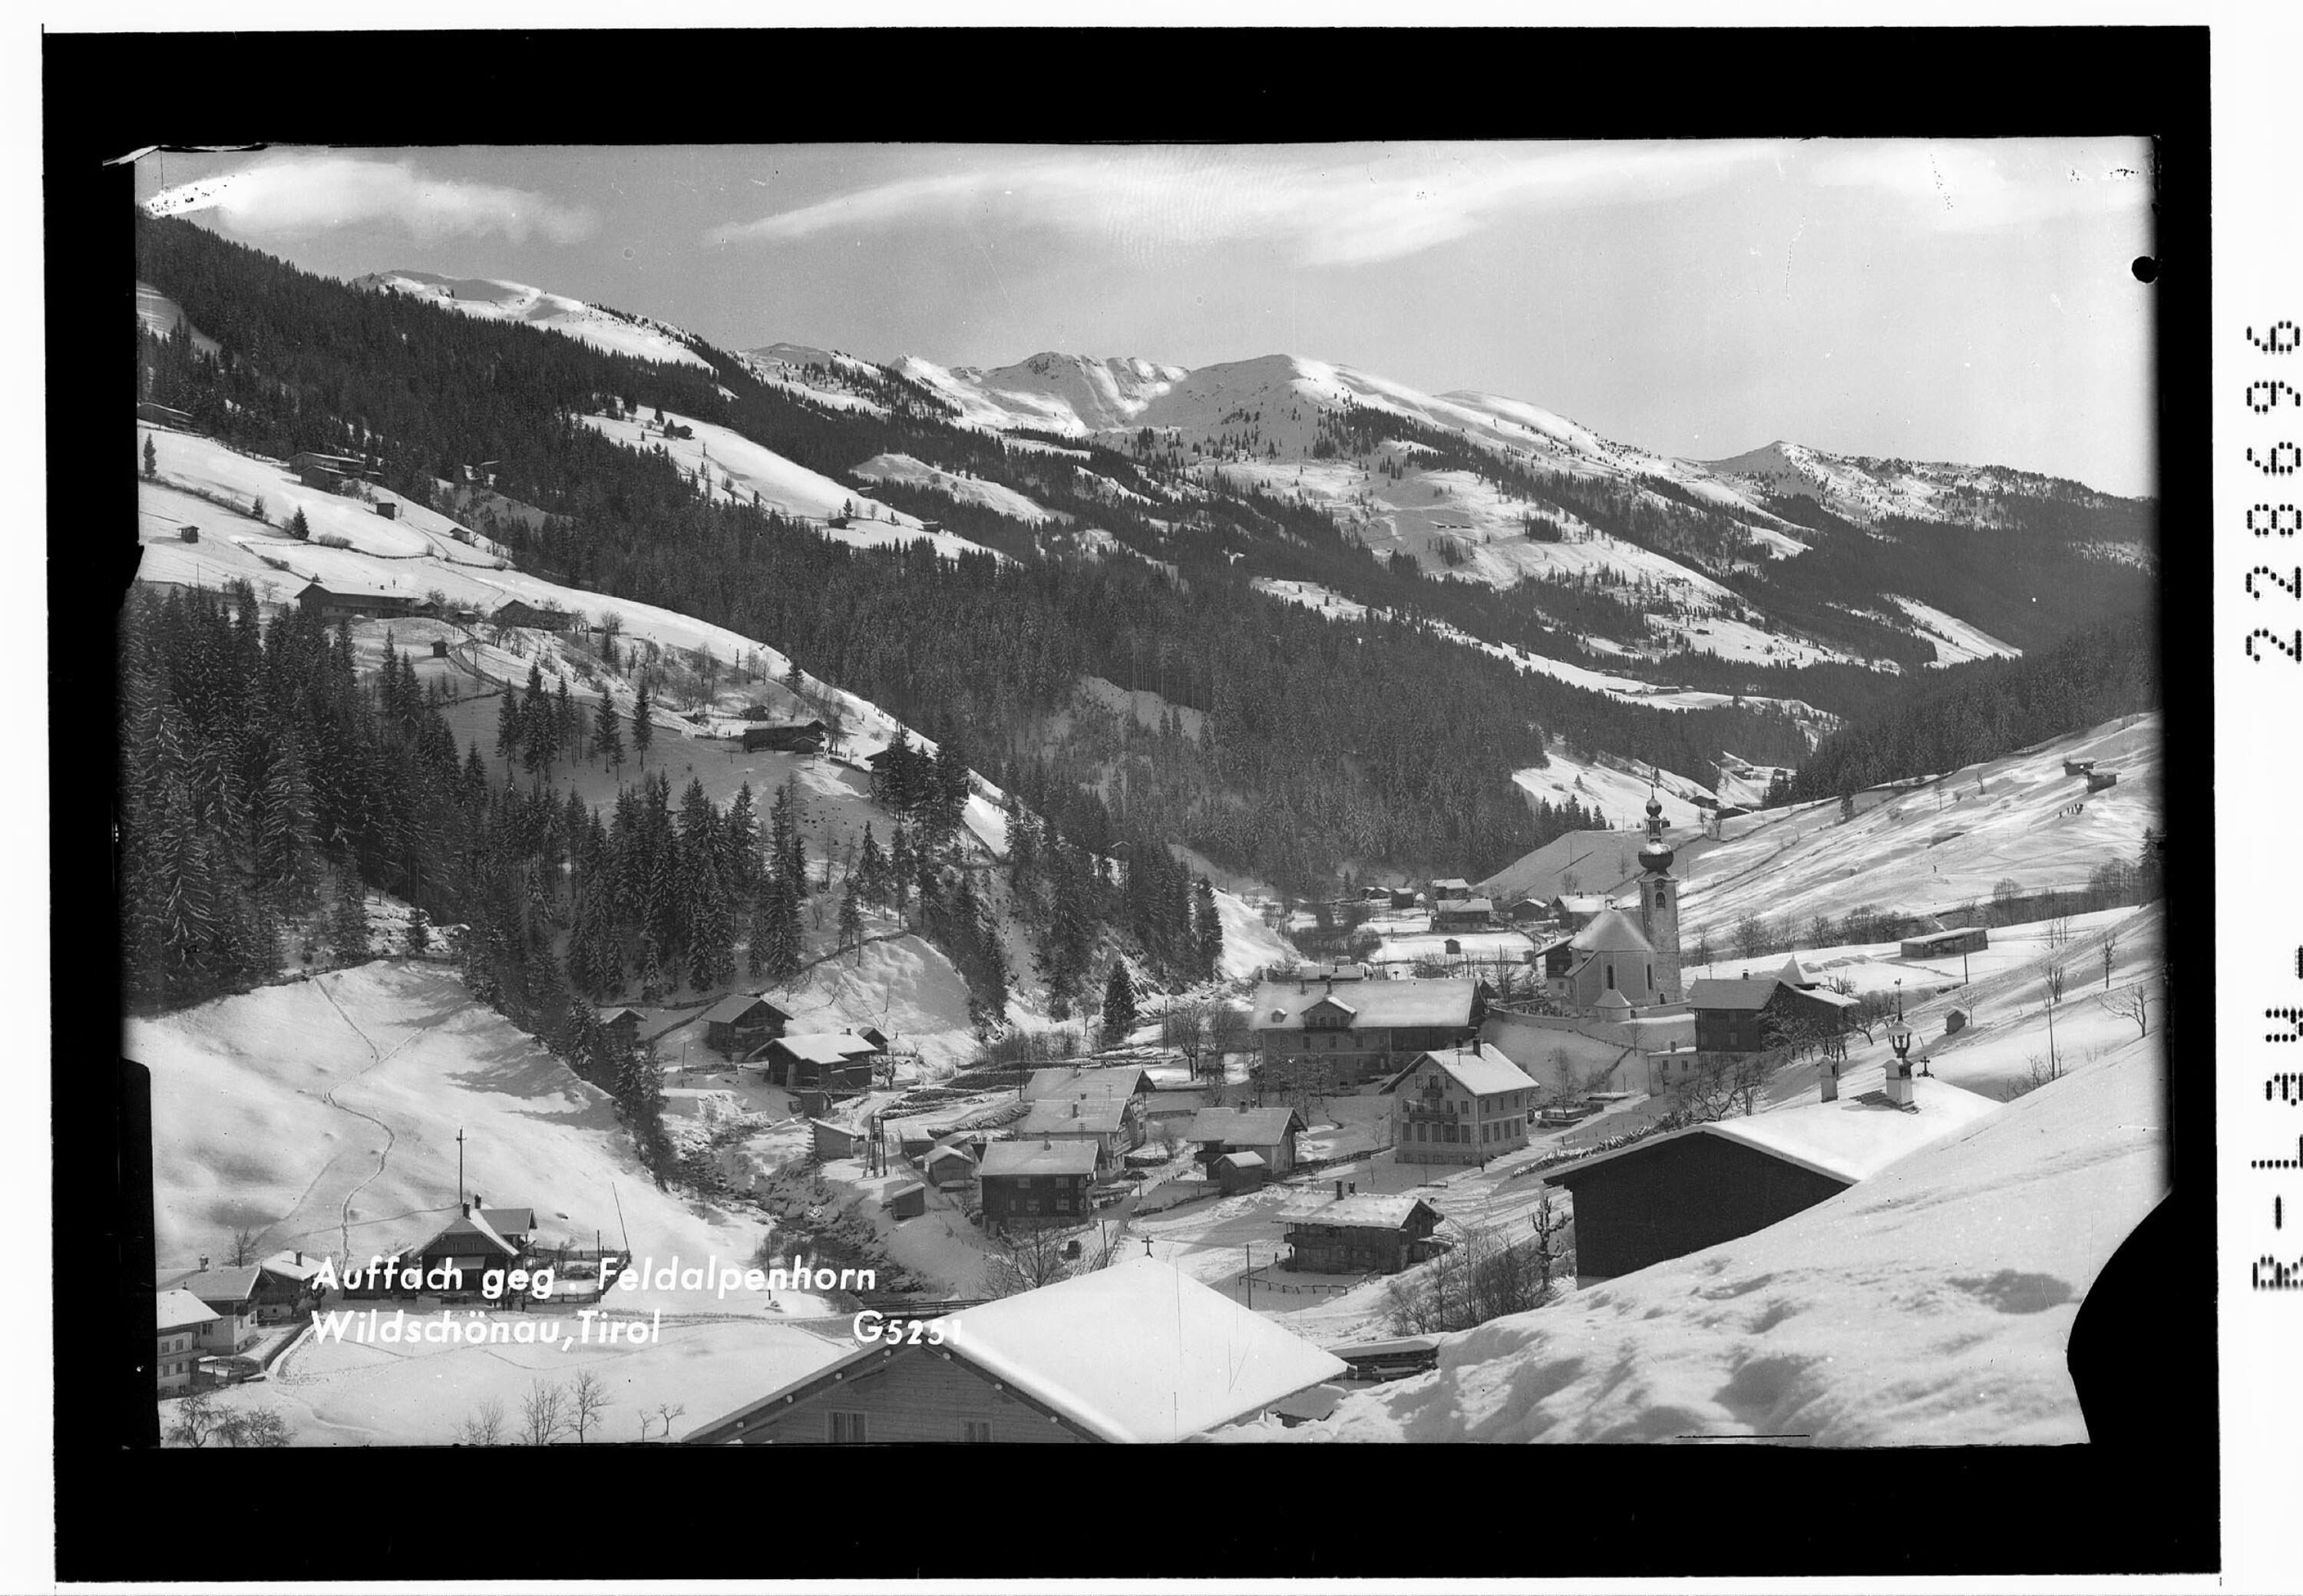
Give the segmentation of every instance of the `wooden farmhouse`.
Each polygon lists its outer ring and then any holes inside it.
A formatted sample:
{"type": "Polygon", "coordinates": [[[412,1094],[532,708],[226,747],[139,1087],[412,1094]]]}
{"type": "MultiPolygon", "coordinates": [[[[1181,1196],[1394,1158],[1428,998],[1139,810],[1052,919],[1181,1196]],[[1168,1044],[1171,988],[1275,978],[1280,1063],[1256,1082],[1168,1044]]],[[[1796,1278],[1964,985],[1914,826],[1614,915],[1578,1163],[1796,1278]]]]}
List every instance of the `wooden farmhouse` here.
{"type": "Polygon", "coordinates": [[[1293,1271],[1341,1274],[1395,1273],[1447,1250],[1447,1245],[1433,1237],[1444,1216],[1424,1200],[1413,1195],[1345,1194],[1309,1213],[1290,1220],[1285,1238],[1291,1250],[1282,1267],[1293,1271]]]}
{"type": "Polygon", "coordinates": [[[1801,987],[1777,973],[1757,978],[1700,979],[1690,984],[1687,1000],[1694,1017],[1696,1062],[1700,1068],[1717,1057],[1740,1056],[1769,1050],[1814,1035],[1840,1034],[1847,1028],[1847,1016],[1858,1001],[1816,986],[1801,987]]]}
{"type": "Polygon", "coordinates": [[[828,739],[828,729],[820,719],[802,723],[747,727],[741,732],[741,746],[745,752],[771,751],[811,754],[822,752],[828,739]]]}
{"type": "Polygon", "coordinates": [[[1255,1418],[1293,1396],[1346,1372],[1342,1360],[1160,1262],[1141,1257],[938,1320],[941,1342],[867,1343],[837,1361],[689,1432],[687,1444],[804,1445],[898,1443],[1173,1442],[1255,1418]]]}
{"type": "Polygon", "coordinates": [[[201,1353],[200,1343],[219,1316],[190,1292],[180,1288],[157,1290],[156,1294],[156,1381],[162,1394],[190,1389],[201,1353]]]}
{"type": "Polygon", "coordinates": [[[1539,1085],[1497,1049],[1485,1043],[1427,1052],[1382,1088],[1394,1096],[1395,1159],[1403,1163],[1480,1163],[1525,1145],[1539,1085]]]}
{"type": "Polygon", "coordinates": [[[868,1091],[882,1052],[867,1038],[849,1033],[785,1034],[765,1044],[748,1061],[756,1063],[767,1082],[795,1091],[818,1091],[837,1095],[868,1091]]]}
{"type": "Polygon", "coordinates": [[[792,1016],[762,996],[738,993],[724,999],[705,1010],[702,1017],[706,1027],[705,1044],[728,1058],[740,1060],[782,1034],[792,1016]]]}
{"type": "Polygon", "coordinates": [[[565,612],[532,604],[515,599],[500,605],[491,615],[491,621],[495,626],[527,628],[548,630],[563,630],[572,624],[575,617],[565,612]]]}
{"type": "Polygon", "coordinates": [[[367,618],[387,619],[409,614],[418,600],[416,595],[375,584],[338,580],[328,583],[309,582],[295,595],[295,601],[304,612],[316,613],[323,621],[367,618]]]}
{"type": "Polygon", "coordinates": [[[301,1318],[317,1305],[322,1293],[315,1282],[327,1262],[322,1255],[288,1248],[261,1261],[255,1300],[257,1323],[269,1324],[301,1318]]]}
{"type": "Polygon", "coordinates": [[[1097,1173],[1098,1152],[1092,1140],[1048,1138],[1032,1141],[1001,1141],[988,1145],[979,1164],[980,1203],[987,1227],[1081,1225],[1091,1213],[1090,1191],[1097,1173]]]}
{"type": "Polygon", "coordinates": [[[1390,1074],[1423,1051],[1456,1045],[1476,1034],[1482,1009],[1478,984],[1471,980],[1340,980],[1267,982],[1258,988],[1252,1012],[1261,1044],[1259,1079],[1270,1086],[1312,1085],[1346,1091],[1390,1074]]]}
{"type": "Polygon", "coordinates": [[[1542,1178],[1573,1195],[1578,1280],[1607,1279],[1752,1233],[1828,1198],[1923,1147],[1970,1126],[1999,1105],[1929,1077],[1907,1081],[1911,1106],[1892,1102],[1883,1089],[1831,1101],[1808,1102],[1657,1136],[1548,1171],[1542,1178]]]}
{"type": "Polygon", "coordinates": [[[1935,958],[1952,957],[1985,950],[1988,946],[1987,929],[1979,925],[1949,930],[1902,940],[1899,955],[1904,959],[1924,959],[1935,958]]]}
{"type": "Polygon", "coordinates": [[[1483,897],[1441,900],[1433,909],[1430,929],[1435,933],[1481,931],[1490,928],[1494,918],[1494,906],[1490,899],[1483,897]]]}
{"type": "Polygon", "coordinates": [[[1608,908],[1605,899],[1596,895],[1563,894],[1554,896],[1549,904],[1550,914],[1569,933],[1582,930],[1608,908]]]}
{"type": "Polygon", "coordinates": [[[1059,1065],[1033,1069],[1020,1094],[1025,1102],[1091,1095],[1141,1101],[1153,1090],[1149,1072],[1140,1066],[1084,1067],[1075,1065],[1059,1065]]]}
{"type": "Polygon", "coordinates": [[[1211,1167],[1227,1153],[1253,1153],[1261,1158],[1269,1178],[1279,1178],[1292,1171],[1297,1163],[1295,1136],[1308,1127],[1301,1114],[1290,1106],[1251,1108],[1244,1103],[1229,1108],[1208,1108],[1194,1117],[1183,1131],[1183,1138],[1197,1147],[1201,1162],[1211,1167]]]}
{"type": "Polygon", "coordinates": [[[819,1160],[844,1159],[861,1156],[869,1144],[869,1133],[856,1127],[837,1124],[819,1119],[810,1119],[812,1147],[819,1160]]]}
{"type": "Polygon", "coordinates": [[[235,1354],[255,1338],[257,1332],[260,1267],[255,1264],[212,1268],[204,1257],[198,1269],[159,1281],[161,1292],[185,1291],[199,1301],[214,1316],[194,1331],[193,1347],[198,1355],[217,1355],[235,1354]]]}
{"type": "Polygon", "coordinates": [[[637,1046],[642,1017],[637,1010],[626,1007],[617,1007],[601,1012],[598,1017],[602,1027],[614,1048],[620,1051],[629,1051],[637,1046]]]}
{"type": "Polygon", "coordinates": [[[478,1296],[488,1271],[518,1268],[525,1251],[491,1224],[475,1201],[460,1203],[458,1214],[426,1240],[392,1254],[393,1271],[389,1283],[376,1282],[348,1295],[377,1296],[442,1295],[449,1299],[478,1296]],[[429,1281],[434,1271],[444,1271],[445,1290],[437,1290],[429,1281]],[[420,1283],[411,1283],[407,1277],[413,1271],[424,1278],[420,1283]]]}

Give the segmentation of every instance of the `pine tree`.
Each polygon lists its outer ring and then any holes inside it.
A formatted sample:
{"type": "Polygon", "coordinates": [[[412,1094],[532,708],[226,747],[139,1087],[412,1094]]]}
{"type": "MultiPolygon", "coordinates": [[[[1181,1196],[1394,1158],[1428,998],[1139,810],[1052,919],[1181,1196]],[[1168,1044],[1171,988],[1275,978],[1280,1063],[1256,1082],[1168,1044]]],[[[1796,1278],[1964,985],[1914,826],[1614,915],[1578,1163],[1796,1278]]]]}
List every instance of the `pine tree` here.
{"type": "Polygon", "coordinates": [[[841,902],[838,925],[838,947],[840,951],[855,950],[860,954],[864,935],[862,912],[856,877],[850,874],[841,902]]]}
{"type": "Polygon", "coordinates": [[[152,436],[148,434],[143,448],[143,473],[147,479],[156,478],[157,463],[156,444],[152,436]]]}
{"type": "Polygon", "coordinates": [[[764,882],[753,898],[748,928],[746,967],[748,975],[756,979],[770,974],[768,961],[775,934],[771,897],[773,882],[764,882]]]}
{"type": "Polygon", "coordinates": [[[885,901],[888,884],[889,862],[886,855],[879,847],[871,824],[867,822],[855,874],[864,898],[868,904],[885,901]]]}
{"type": "Polygon", "coordinates": [[[640,1001],[646,1004],[656,1005],[664,1001],[671,989],[664,973],[661,953],[653,930],[642,933],[639,959],[640,1001]]]}
{"type": "Polygon", "coordinates": [[[329,940],[332,954],[339,964],[363,963],[372,957],[365,886],[355,871],[348,866],[341,870],[336,908],[330,919],[329,940]]]}
{"type": "Polygon", "coordinates": [[[303,510],[299,505],[293,513],[285,528],[288,536],[299,541],[308,541],[311,536],[309,525],[303,510]]]}
{"type": "Polygon", "coordinates": [[[591,753],[620,773],[625,753],[619,714],[611,697],[604,691],[595,711],[591,739],[591,753]]]}
{"type": "Polygon", "coordinates": [[[1115,959],[1107,983],[1102,1009],[1102,1019],[1105,1044],[1110,1046],[1122,1043],[1137,1026],[1137,1000],[1133,982],[1125,961],[1115,959]]]}
{"type": "Polygon", "coordinates": [[[1211,883],[1203,876],[1197,879],[1194,887],[1194,933],[1197,975],[1202,981],[1212,978],[1220,967],[1223,944],[1223,933],[1220,912],[1211,883]]]}
{"type": "Polygon", "coordinates": [[[653,739],[652,708],[646,685],[643,681],[637,690],[631,730],[631,743],[640,766],[645,771],[647,753],[653,739]]]}
{"type": "Polygon", "coordinates": [[[428,955],[433,945],[433,937],[428,917],[419,906],[411,909],[406,933],[406,948],[410,956],[420,958],[428,955]]]}

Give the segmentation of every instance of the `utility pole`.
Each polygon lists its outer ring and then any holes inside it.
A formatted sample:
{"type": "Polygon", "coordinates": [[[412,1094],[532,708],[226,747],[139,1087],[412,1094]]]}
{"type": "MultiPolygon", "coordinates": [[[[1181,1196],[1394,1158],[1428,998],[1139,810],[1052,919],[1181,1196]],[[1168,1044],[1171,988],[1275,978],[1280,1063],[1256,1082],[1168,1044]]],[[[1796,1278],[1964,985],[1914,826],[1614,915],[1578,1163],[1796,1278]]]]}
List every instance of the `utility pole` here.
{"type": "Polygon", "coordinates": [[[465,1136],[460,1125],[456,1139],[459,1146],[459,1203],[460,1208],[464,1199],[465,1190],[464,1145],[465,1136]]]}

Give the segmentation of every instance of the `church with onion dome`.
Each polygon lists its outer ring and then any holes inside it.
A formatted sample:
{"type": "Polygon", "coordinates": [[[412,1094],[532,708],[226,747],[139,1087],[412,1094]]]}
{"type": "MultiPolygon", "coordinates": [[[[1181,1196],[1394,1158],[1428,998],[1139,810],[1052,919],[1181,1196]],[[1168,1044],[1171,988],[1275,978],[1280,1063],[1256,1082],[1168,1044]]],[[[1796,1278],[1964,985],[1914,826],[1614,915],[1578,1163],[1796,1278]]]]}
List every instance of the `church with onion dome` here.
{"type": "Polygon", "coordinates": [[[1560,1011],[1607,1020],[1628,1019],[1641,1011],[1679,1003],[1683,996],[1679,928],[1679,882],[1670,874],[1675,854],[1666,839],[1662,804],[1652,793],[1646,807],[1647,840],[1639,851],[1640,873],[1635,882],[1636,903],[1609,908],[1573,933],[1539,952],[1548,995],[1560,1011]]]}

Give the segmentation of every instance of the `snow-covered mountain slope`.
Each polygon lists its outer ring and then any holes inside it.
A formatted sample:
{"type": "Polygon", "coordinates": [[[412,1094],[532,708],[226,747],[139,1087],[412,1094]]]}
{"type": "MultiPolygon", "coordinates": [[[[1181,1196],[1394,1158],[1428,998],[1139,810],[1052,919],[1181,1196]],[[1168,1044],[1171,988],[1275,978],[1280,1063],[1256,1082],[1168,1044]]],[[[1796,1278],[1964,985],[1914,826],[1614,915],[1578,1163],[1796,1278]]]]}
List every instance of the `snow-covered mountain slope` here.
{"type": "Polygon", "coordinates": [[[2012,879],[2023,893],[2083,889],[2097,865],[2139,857],[2146,828],[2164,830],[2163,728],[2156,713],[2105,725],[1895,793],[1843,823],[1836,800],[1768,815],[1691,860],[1683,870],[1683,942],[1725,938],[1746,914],[1796,930],[1818,915],[1842,916],[1858,908],[1922,916],[1990,899],[1998,882],[2012,879]],[[2098,773],[2118,774],[2117,785],[2090,795],[2086,778],[2064,773],[2065,759],[2095,760],[2098,773]]]}
{"type": "MultiPolygon", "coordinates": [[[[133,285],[139,322],[146,328],[163,338],[173,336],[185,318],[181,306],[148,283],[139,282],[133,285]]],[[[213,357],[220,351],[220,345],[196,327],[190,330],[194,346],[198,353],[213,357]]]]}
{"type": "Polygon", "coordinates": [[[896,361],[894,369],[949,400],[969,424],[1005,430],[1017,428],[1077,436],[1126,428],[1153,402],[1191,375],[1185,368],[1135,359],[1103,359],[1043,352],[1015,365],[989,370],[966,367],[948,368],[913,356],[896,361]]]}
{"type": "Polygon", "coordinates": [[[1970,518],[1987,511],[1987,500],[2006,495],[2103,505],[2111,498],[2075,481],[2000,467],[1839,455],[1779,439],[1741,455],[1701,463],[1701,468],[1727,486],[1750,494],[1811,499],[1852,521],[1869,522],[1890,515],[1923,519],[1970,518]]]}
{"type": "Polygon", "coordinates": [[[626,315],[526,284],[492,278],[452,278],[419,271],[392,269],[356,279],[353,286],[424,298],[477,318],[525,323],[565,334],[607,351],[649,360],[713,369],[710,362],[688,345],[680,330],[650,317],[626,315]]]}

